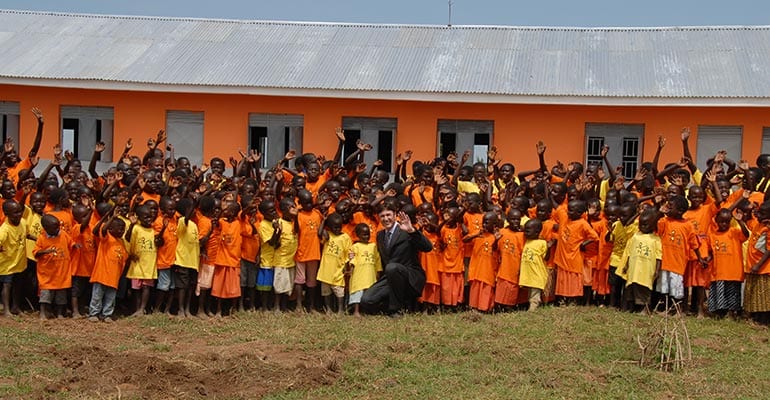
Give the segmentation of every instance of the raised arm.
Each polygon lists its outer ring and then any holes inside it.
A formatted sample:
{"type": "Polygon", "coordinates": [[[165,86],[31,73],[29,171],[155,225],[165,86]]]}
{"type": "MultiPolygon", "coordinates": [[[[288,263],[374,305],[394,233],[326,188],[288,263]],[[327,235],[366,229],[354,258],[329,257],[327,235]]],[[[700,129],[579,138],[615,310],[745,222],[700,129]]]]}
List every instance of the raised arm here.
{"type": "Polygon", "coordinates": [[[29,158],[30,157],[36,156],[39,150],[42,138],[44,119],[42,111],[39,108],[35,107],[31,110],[37,119],[38,124],[36,133],[33,145],[28,154],[29,158]]]}

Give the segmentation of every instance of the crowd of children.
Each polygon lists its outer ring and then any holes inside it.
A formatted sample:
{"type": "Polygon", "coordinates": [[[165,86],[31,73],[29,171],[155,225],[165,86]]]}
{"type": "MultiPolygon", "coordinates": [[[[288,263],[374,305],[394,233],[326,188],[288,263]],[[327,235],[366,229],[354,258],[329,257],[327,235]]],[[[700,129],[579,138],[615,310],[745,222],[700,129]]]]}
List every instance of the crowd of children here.
{"type": "Polygon", "coordinates": [[[683,158],[659,168],[658,159],[666,141],[660,137],[654,159],[629,172],[610,165],[607,146],[602,149],[603,163],[584,166],[578,161],[547,168],[544,143],[537,142],[538,168],[517,173],[491,146],[486,161],[468,165],[470,151],[426,161],[413,161],[411,151],[396,155],[395,174],[380,169],[380,160],[367,169],[362,157],[372,146],[358,141],[356,151],[340,160],[346,139],[343,130],[336,130],[337,152],[333,157],[289,152],[266,172],[259,168],[261,155],[253,151],[229,158],[230,172],[224,159],[214,158],[198,167],[176,153],[162,130],[139,152],[130,139],[117,163],[99,175],[94,167],[106,145],[98,142],[86,171],[76,156],[55,146],[54,157],[39,176],[34,175],[44,120],[41,111],[33,109],[39,124],[32,149],[22,161],[10,139],[3,145],[0,226],[0,278],[4,315],[39,306],[40,318],[86,315],[89,320],[111,322],[117,312],[134,315],[156,312],[205,318],[237,310],[320,311],[360,314],[359,302],[383,270],[377,246],[378,208],[397,208],[433,245],[419,256],[426,282],[416,308],[429,312],[469,309],[484,312],[536,308],[546,303],[608,306],[644,312],[675,306],[699,315],[736,316],[743,312],[764,323],[770,314],[770,202],[765,201],[770,181],[770,155],[762,154],[751,168],[746,161],[733,162],[722,150],[709,159],[703,173],[693,163],[688,144],[689,130],[682,129],[683,158]]]}

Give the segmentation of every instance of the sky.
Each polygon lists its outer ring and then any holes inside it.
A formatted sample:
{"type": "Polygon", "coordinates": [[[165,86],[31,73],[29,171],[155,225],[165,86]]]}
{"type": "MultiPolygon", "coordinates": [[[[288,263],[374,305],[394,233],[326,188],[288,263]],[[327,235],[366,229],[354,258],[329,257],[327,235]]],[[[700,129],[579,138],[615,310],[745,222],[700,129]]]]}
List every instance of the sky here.
{"type": "MultiPolygon", "coordinates": [[[[568,26],[587,27],[669,26],[716,25],[770,25],[770,1],[763,0],[528,0],[452,0],[452,25],[568,26]]],[[[212,1],[186,0],[0,0],[0,8],[10,9],[129,15],[240,19],[405,24],[448,24],[448,0],[218,0],[212,1]]]]}

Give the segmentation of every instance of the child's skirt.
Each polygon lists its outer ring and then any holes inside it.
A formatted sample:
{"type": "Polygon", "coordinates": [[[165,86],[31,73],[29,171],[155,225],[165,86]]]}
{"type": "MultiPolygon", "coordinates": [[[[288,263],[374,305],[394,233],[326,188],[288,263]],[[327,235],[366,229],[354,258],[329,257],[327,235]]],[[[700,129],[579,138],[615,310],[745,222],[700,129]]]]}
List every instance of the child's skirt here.
{"type": "Polygon", "coordinates": [[[236,298],[241,296],[240,275],[240,267],[222,266],[214,266],[214,272],[211,287],[211,296],[223,299],[236,298]]]}
{"type": "Polygon", "coordinates": [[[481,311],[487,311],[491,310],[494,304],[495,290],[494,286],[492,286],[483,282],[474,280],[470,282],[470,289],[469,306],[474,309],[481,311]]]}
{"type": "Polygon", "coordinates": [[[518,304],[519,298],[519,284],[511,282],[504,279],[498,279],[495,289],[495,297],[494,299],[495,303],[504,305],[508,306],[512,306],[518,304]]]}
{"type": "Polygon", "coordinates": [[[708,303],[709,312],[726,311],[739,311],[741,308],[741,281],[715,281],[710,284],[708,303]]]}
{"type": "Polygon", "coordinates": [[[597,268],[592,271],[592,288],[596,293],[598,295],[606,295],[610,294],[609,275],[609,270],[607,269],[597,268]]]}
{"type": "Polygon", "coordinates": [[[770,275],[747,274],[745,280],[745,289],[744,310],[751,313],[760,312],[770,312],[770,275]]]}
{"type": "Polygon", "coordinates": [[[441,303],[441,289],[440,285],[433,284],[429,283],[425,283],[422,294],[421,298],[418,300],[423,303],[424,303],[437,305],[441,303]]]}
{"type": "Polygon", "coordinates": [[[556,279],[555,292],[556,296],[573,297],[578,297],[583,295],[583,272],[574,272],[559,268],[556,279]]]}
{"type": "Polygon", "coordinates": [[[440,282],[441,304],[449,306],[456,306],[462,303],[464,292],[464,277],[463,273],[453,273],[439,272],[440,282]]]}
{"type": "Polygon", "coordinates": [[[698,260],[692,260],[687,262],[684,279],[684,285],[686,288],[695,287],[709,287],[712,273],[711,263],[708,268],[703,268],[701,264],[698,260]]]}

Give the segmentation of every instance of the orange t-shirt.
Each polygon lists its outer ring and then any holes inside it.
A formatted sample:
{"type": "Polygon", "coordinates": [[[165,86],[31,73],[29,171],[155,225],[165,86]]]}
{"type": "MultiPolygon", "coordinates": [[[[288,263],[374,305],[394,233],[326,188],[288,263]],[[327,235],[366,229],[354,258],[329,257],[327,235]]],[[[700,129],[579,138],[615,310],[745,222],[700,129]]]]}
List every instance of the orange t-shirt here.
{"type": "Polygon", "coordinates": [[[31,168],[32,165],[28,158],[22,160],[14,166],[7,168],[7,177],[13,182],[14,186],[18,186],[19,175],[22,170],[31,168]]]}
{"type": "Polygon", "coordinates": [[[97,251],[95,239],[92,230],[91,226],[87,227],[81,234],[81,224],[75,224],[72,229],[70,237],[71,237],[74,245],[70,253],[71,258],[70,265],[72,276],[85,277],[90,277],[93,269],[97,251]]]}
{"type": "MultiPolygon", "coordinates": [[[[299,211],[297,215],[297,223],[299,228],[298,235],[298,247],[295,256],[295,260],[299,262],[315,261],[319,261],[321,257],[321,245],[318,233],[320,225],[323,220],[323,215],[316,208],[309,211],[299,211]]],[[[374,231],[372,231],[372,237],[374,237],[374,231]]]]}
{"type": "MultiPolygon", "coordinates": [[[[174,263],[176,259],[176,250],[178,239],[176,232],[177,231],[178,217],[176,214],[170,219],[162,237],[163,241],[163,245],[157,249],[157,257],[156,261],[157,269],[169,269],[174,263]]],[[[156,235],[159,234],[163,227],[163,216],[159,215],[153,223],[152,227],[156,235]]]]}
{"type": "Polygon", "coordinates": [[[423,231],[423,235],[430,241],[434,248],[429,252],[421,252],[419,253],[421,265],[426,275],[426,283],[436,285],[440,284],[439,274],[439,269],[443,261],[443,256],[440,251],[438,246],[440,239],[440,234],[423,231]]]}
{"type": "Polygon", "coordinates": [[[70,259],[70,249],[72,242],[68,234],[62,228],[57,237],[49,237],[43,232],[37,239],[35,248],[32,253],[36,255],[37,263],[37,274],[39,290],[50,290],[67,289],[71,287],[71,281],[72,273],[69,265],[70,259]],[[37,256],[37,253],[43,250],[47,250],[55,247],[56,252],[37,256]]]}
{"type": "Polygon", "coordinates": [[[557,242],[554,259],[554,261],[558,268],[575,273],[583,273],[584,258],[580,248],[581,243],[588,240],[596,241],[599,239],[597,234],[585,219],[580,218],[576,220],[572,220],[559,224],[557,242]]]}
{"type": "MultiPolygon", "coordinates": [[[[754,265],[760,261],[764,254],[761,250],[757,249],[758,241],[761,237],[765,236],[765,245],[763,246],[765,251],[770,251],[770,240],[767,240],[767,236],[770,236],[770,229],[765,225],[760,223],[753,218],[748,225],[751,230],[751,234],[748,243],[748,250],[746,254],[746,272],[749,272],[754,265]]],[[[770,274],[770,261],[764,264],[759,270],[759,274],[770,274]]]]}
{"type": "MultiPolygon", "coordinates": [[[[483,227],[483,213],[476,213],[466,212],[463,216],[463,222],[467,229],[467,235],[475,235],[482,231],[483,227]]],[[[471,256],[473,249],[473,242],[468,242],[464,244],[465,257],[471,256]]]]}
{"type": "Polygon", "coordinates": [[[123,240],[119,238],[115,238],[107,232],[106,237],[97,237],[98,245],[94,267],[91,276],[90,282],[95,283],[99,283],[106,286],[117,289],[128,255],[123,240]]]}
{"type": "Polygon", "coordinates": [[[433,203],[434,194],[434,190],[432,186],[426,185],[422,196],[420,195],[419,190],[419,185],[414,185],[418,187],[415,187],[411,192],[411,199],[414,206],[418,206],[427,201],[429,203],[433,203]],[[425,198],[425,202],[422,198],[423,195],[425,198]]]}
{"type": "MultiPolygon", "coordinates": [[[[551,219],[547,219],[546,221],[542,221],[542,230],[539,238],[547,242],[551,240],[558,239],[558,233],[554,229],[556,225],[555,221],[551,219]]],[[[555,251],[551,251],[549,256],[546,260],[546,266],[550,268],[555,268],[555,251]]],[[[558,244],[555,245],[558,247],[558,244]]]]}
{"type": "MultiPolygon", "coordinates": [[[[693,224],[696,232],[701,242],[700,251],[701,255],[705,255],[708,254],[709,246],[708,234],[712,227],[716,227],[713,219],[718,211],[718,209],[713,201],[708,201],[696,209],[689,209],[683,216],[683,218],[693,224]]],[[[689,260],[697,260],[694,250],[689,253],[689,260]]]]}
{"type": "MultiPolygon", "coordinates": [[[[201,263],[204,264],[213,265],[216,258],[219,245],[219,240],[222,238],[220,234],[221,230],[220,226],[216,226],[210,236],[205,247],[205,254],[201,254],[201,263]]],[[[199,234],[199,239],[203,239],[212,229],[212,219],[197,212],[197,218],[196,225],[198,226],[199,234]]]]}
{"type": "Polygon", "coordinates": [[[592,243],[587,246],[585,254],[585,258],[587,263],[590,261],[592,269],[609,270],[610,259],[613,248],[613,243],[606,241],[606,235],[609,229],[607,220],[603,217],[595,221],[589,221],[590,226],[592,227],[599,237],[598,241],[592,243]]]}
{"type": "Polygon", "coordinates": [[[712,228],[710,235],[710,242],[712,243],[713,259],[712,278],[716,281],[744,281],[743,258],[742,243],[747,240],[741,229],[733,227],[722,233],[712,228]]]}
{"type": "Polygon", "coordinates": [[[498,241],[498,249],[500,256],[500,267],[498,271],[497,278],[516,284],[519,282],[520,266],[522,253],[525,242],[524,232],[515,232],[509,229],[502,229],[500,232],[502,236],[498,241]]]}
{"type": "Polygon", "coordinates": [[[328,173],[324,173],[319,175],[318,179],[314,182],[306,181],[305,188],[312,193],[314,199],[316,199],[319,192],[322,186],[326,183],[329,178],[328,173]]]}
{"type": "Polygon", "coordinates": [[[665,217],[658,221],[658,235],[660,236],[662,245],[662,258],[661,269],[681,275],[684,275],[690,252],[691,251],[700,247],[700,241],[692,223],[683,219],[679,220],[665,217]]]}
{"type": "Polygon", "coordinates": [[[229,222],[224,219],[220,219],[219,224],[221,231],[220,239],[218,242],[218,249],[214,264],[218,266],[236,267],[240,267],[242,242],[241,231],[241,224],[239,220],[229,222]]]}
{"type": "MultiPolygon", "coordinates": [[[[365,212],[359,211],[353,214],[352,222],[353,226],[362,223],[368,225],[371,233],[369,243],[375,243],[376,239],[375,233],[377,232],[379,227],[379,223],[377,219],[369,216],[365,212]]],[[[359,239],[357,237],[353,240],[357,241],[359,239]]],[[[351,236],[352,239],[355,235],[351,236]]]]}
{"type": "Polygon", "coordinates": [[[46,213],[55,217],[59,220],[61,224],[60,229],[66,232],[71,232],[72,228],[75,223],[74,217],[72,216],[71,209],[65,209],[57,211],[53,210],[49,211],[46,211],[46,213]]]}
{"type": "MultiPolygon", "coordinates": [[[[241,258],[246,261],[257,264],[260,247],[260,242],[258,230],[254,230],[248,220],[248,216],[242,216],[240,221],[242,229],[241,232],[242,239],[241,250],[241,258]]],[[[257,218],[254,224],[256,227],[261,222],[262,218],[260,214],[257,214],[257,218]]]]}
{"type": "Polygon", "coordinates": [[[469,264],[468,281],[479,281],[495,287],[498,264],[498,257],[496,252],[493,248],[495,242],[495,238],[493,234],[486,232],[472,240],[472,246],[473,246],[469,264]]]}
{"type": "Polygon", "coordinates": [[[143,191],[141,194],[142,200],[140,204],[145,204],[147,201],[152,200],[159,204],[160,203],[161,195],[159,194],[148,193],[143,191]]]}
{"type": "Polygon", "coordinates": [[[464,265],[463,261],[464,255],[464,247],[462,241],[462,227],[458,224],[455,228],[451,228],[447,225],[442,227],[440,234],[444,249],[443,250],[443,263],[439,270],[440,272],[449,273],[464,273],[464,265]]]}

